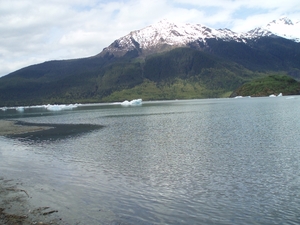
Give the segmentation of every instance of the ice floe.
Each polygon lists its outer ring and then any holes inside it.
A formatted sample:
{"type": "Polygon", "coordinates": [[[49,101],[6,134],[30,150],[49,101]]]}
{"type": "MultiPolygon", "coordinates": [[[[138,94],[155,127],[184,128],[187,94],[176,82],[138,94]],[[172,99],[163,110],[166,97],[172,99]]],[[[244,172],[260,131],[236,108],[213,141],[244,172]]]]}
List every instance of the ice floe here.
{"type": "Polygon", "coordinates": [[[3,111],[12,110],[16,110],[18,112],[23,112],[28,109],[45,109],[51,111],[71,110],[75,108],[76,108],[82,104],[71,104],[67,105],[61,104],[62,105],[54,104],[56,105],[47,104],[49,105],[44,105],[26,106],[8,107],[0,107],[0,110],[3,111]]]}
{"type": "Polygon", "coordinates": [[[251,96],[244,96],[246,97],[242,96],[237,96],[233,98],[236,98],[234,99],[247,98],[251,98],[251,96]]]}
{"type": "Polygon", "coordinates": [[[277,96],[274,94],[269,95],[269,97],[282,97],[283,96],[282,93],[278,94],[277,96]]]}
{"type": "Polygon", "coordinates": [[[46,105],[43,107],[50,111],[56,111],[67,110],[71,110],[78,107],[78,104],[61,105],[53,105],[47,104],[49,105],[46,105]]]}
{"type": "Polygon", "coordinates": [[[16,107],[16,111],[20,112],[24,112],[24,107],[16,107]]]}
{"type": "Polygon", "coordinates": [[[135,99],[131,101],[126,100],[121,103],[122,106],[135,106],[142,105],[142,99],[135,99]]]}

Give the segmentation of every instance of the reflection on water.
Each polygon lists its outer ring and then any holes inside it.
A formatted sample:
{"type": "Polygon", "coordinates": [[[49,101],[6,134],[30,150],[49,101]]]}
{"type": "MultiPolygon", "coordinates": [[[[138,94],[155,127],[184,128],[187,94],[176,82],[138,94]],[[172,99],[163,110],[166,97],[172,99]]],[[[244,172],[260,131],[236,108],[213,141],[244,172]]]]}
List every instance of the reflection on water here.
{"type": "MultiPolygon", "coordinates": [[[[25,188],[35,193],[32,200],[35,204],[48,205],[58,210],[64,219],[72,224],[216,224],[268,224],[299,223],[300,191],[300,169],[299,136],[300,130],[298,114],[300,108],[298,99],[288,100],[284,98],[253,98],[249,99],[226,99],[183,101],[146,103],[140,107],[95,106],[81,107],[70,112],[36,117],[23,115],[22,120],[27,122],[77,124],[92,124],[105,127],[78,135],[71,134],[59,139],[46,138],[37,140],[32,138],[24,142],[17,138],[12,139],[1,137],[0,168],[4,175],[23,179],[25,188]]],[[[80,127],[90,129],[89,125],[80,127]]]]}

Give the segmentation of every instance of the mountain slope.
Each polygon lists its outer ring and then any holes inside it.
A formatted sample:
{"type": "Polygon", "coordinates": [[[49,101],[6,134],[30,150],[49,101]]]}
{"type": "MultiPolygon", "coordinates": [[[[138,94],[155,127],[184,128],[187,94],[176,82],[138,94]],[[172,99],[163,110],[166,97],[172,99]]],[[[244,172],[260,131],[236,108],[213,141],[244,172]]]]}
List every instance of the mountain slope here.
{"type": "Polygon", "coordinates": [[[255,71],[289,71],[295,68],[299,69],[300,55],[300,44],[287,39],[282,38],[278,37],[263,37],[258,39],[252,40],[247,40],[247,44],[234,42],[233,41],[229,42],[220,40],[211,39],[206,41],[210,47],[209,51],[214,54],[225,58],[233,61],[240,64],[249,69],[255,71]]]}
{"type": "MultiPolygon", "coordinates": [[[[0,79],[0,105],[26,105],[56,103],[122,101],[128,97],[151,99],[198,98],[229,96],[232,91],[252,79],[268,75],[274,72],[292,76],[296,79],[300,79],[300,43],[291,39],[282,38],[270,31],[278,23],[271,23],[268,30],[264,28],[258,28],[247,33],[239,34],[227,29],[212,29],[199,24],[194,25],[188,24],[176,24],[166,21],[161,22],[131,33],[115,41],[96,56],[80,59],[70,60],[52,61],[30,66],[14,72],[0,79]]],[[[296,26],[288,23],[284,26],[296,26]]]]}
{"type": "MultiPolygon", "coordinates": [[[[48,79],[49,74],[56,73],[61,63],[60,61],[46,63],[33,66],[17,71],[1,81],[0,88],[1,93],[7,93],[0,96],[0,102],[6,102],[6,105],[26,105],[52,103],[98,102],[110,95],[114,92],[132,88],[145,82],[150,81],[161,87],[165,85],[169,86],[180,80],[182,81],[187,80],[190,82],[198,83],[203,89],[208,90],[214,88],[218,94],[214,95],[205,95],[199,92],[198,97],[218,96],[219,94],[233,90],[242,84],[248,78],[242,78],[239,74],[246,73],[253,77],[252,71],[246,71],[244,68],[207,53],[186,47],[184,48],[178,48],[164,53],[156,54],[146,57],[144,61],[140,61],[133,57],[130,59],[119,58],[100,67],[92,67],[83,69],[79,69],[72,73],[66,72],[73,70],[73,62],[67,62],[70,64],[65,64],[64,71],[54,79],[52,76],[48,79]],[[44,75],[34,79],[29,72],[34,71],[39,71],[41,75],[44,68],[44,75]],[[48,69],[53,66],[53,71],[48,69]],[[24,74],[25,70],[28,75],[24,74]]],[[[97,57],[87,59],[86,65],[96,64],[97,57]]],[[[126,100],[124,99],[113,99],[114,101],[119,100],[126,100]]]]}

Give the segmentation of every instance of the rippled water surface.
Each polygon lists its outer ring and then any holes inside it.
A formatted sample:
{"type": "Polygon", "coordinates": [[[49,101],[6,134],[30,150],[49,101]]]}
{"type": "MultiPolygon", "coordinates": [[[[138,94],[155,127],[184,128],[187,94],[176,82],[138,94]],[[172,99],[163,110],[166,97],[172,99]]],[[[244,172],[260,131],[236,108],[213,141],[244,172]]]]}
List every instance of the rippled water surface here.
{"type": "MultiPolygon", "coordinates": [[[[83,105],[70,111],[50,112],[43,109],[26,109],[21,113],[14,110],[0,111],[0,117],[6,119],[17,119],[25,122],[67,124],[85,124],[102,125],[95,129],[56,135],[50,134],[13,137],[0,137],[0,176],[16,179],[20,179],[27,191],[35,194],[32,200],[38,205],[49,206],[58,210],[62,217],[71,224],[300,224],[300,96],[289,99],[285,97],[267,98],[219,99],[157,102],[145,102],[142,106],[124,107],[117,105],[83,105]]],[[[67,126],[59,129],[71,129],[67,126]]]]}

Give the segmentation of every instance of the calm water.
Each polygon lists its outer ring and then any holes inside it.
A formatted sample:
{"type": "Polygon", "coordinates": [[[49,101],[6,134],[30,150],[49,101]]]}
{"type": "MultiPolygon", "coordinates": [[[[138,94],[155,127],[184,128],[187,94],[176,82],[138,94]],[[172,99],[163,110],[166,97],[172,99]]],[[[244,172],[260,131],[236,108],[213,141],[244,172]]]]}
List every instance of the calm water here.
{"type": "Polygon", "coordinates": [[[51,112],[41,109],[26,109],[22,114],[14,110],[0,111],[0,118],[15,119],[28,122],[103,125],[103,127],[86,132],[71,134],[31,136],[27,138],[21,137],[0,137],[0,176],[22,180],[24,189],[33,195],[31,201],[38,206],[49,206],[58,210],[61,217],[70,224],[234,224],[300,224],[300,95],[290,99],[286,97],[267,98],[220,99],[154,102],[145,102],[142,106],[124,107],[117,105],[84,105],[69,111],[51,112]]]}

